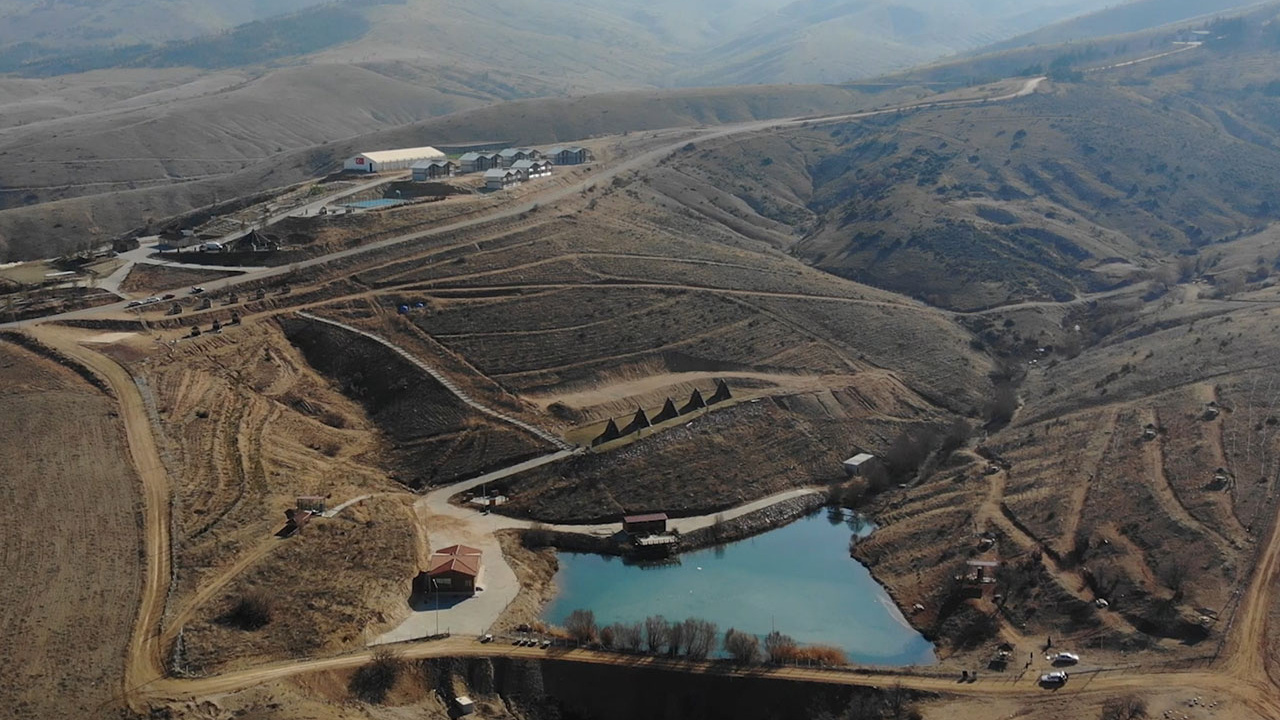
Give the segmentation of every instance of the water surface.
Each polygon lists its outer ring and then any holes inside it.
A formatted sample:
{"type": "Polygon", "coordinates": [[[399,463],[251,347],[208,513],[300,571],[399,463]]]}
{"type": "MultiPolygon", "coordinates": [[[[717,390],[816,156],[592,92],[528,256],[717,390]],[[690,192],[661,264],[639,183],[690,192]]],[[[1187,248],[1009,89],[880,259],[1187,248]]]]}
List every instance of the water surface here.
{"type": "Polygon", "coordinates": [[[696,616],[717,623],[721,632],[730,627],[764,636],[774,628],[802,642],[838,646],[856,663],[886,665],[928,664],[934,662],[933,646],[908,625],[890,598],[865,567],[849,556],[850,526],[823,512],[761,535],[719,548],[702,550],[682,555],[678,565],[644,567],[624,564],[619,558],[566,552],[559,554],[560,569],[555,578],[560,594],[544,611],[544,619],[559,624],[576,608],[592,609],[599,624],[640,621],[650,615],[660,614],[673,621],[696,616]]]}

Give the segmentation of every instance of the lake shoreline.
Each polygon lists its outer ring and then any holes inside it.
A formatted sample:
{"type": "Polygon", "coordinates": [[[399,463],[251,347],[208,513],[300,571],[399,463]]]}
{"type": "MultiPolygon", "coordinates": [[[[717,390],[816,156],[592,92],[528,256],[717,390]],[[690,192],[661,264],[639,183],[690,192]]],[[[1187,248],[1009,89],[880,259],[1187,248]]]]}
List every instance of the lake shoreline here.
{"type": "Polygon", "coordinates": [[[936,649],[909,621],[868,567],[850,556],[850,537],[871,530],[844,514],[820,513],[823,499],[806,496],[719,526],[719,533],[701,532],[695,538],[703,549],[682,553],[676,561],[637,564],[619,560],[617,554],[559,549],[534,551],[559,568],[540,591],[549,599],[535,621],[530,607],[519,613],[531,627],[560,625],[573,610],[591,610],[600,626],[617,623],[630,624],[657,615],[673,618],[703,618],[720,626],[720,632],[732,628],[762,637],[775,629],[793,637],[802,646],[831,646],[841,649],[853,664],[864,666],[932,665],[937,662],[936,649]]]}

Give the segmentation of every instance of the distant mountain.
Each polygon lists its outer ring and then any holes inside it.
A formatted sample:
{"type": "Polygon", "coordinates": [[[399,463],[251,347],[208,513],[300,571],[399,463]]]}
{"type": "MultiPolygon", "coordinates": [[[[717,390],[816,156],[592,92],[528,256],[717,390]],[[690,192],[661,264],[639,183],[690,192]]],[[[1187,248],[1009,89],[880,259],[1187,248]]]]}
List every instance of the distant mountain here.
{"type": "Polygon", "coordinates": [[[760,19],[733,39],[697,55],[696,69],[676,76],[681,84],[723,84],[777,82],[838,82],[885,73],[993,43],[1051,22],[1099,8],[1108,0],[896,0],[798,0],[775,13],[760,19]]]}
{"type": "Polygon", "coordinates": [[[206,6],[193,0],[103,0],[97,12],[86,13],[70,0],[54,0],[25,9],[13,0],[0,0],[0,70],[33,75],[63,74],[115,67],[168,67],[231,68],[295,58],[320,62],[425,61],[458,68],[530,73],[541,80],[597,78],[608,88],[637,85],[676,86],[845,81],[903,68],[1003,40],[1052,22],[1098,9],[1109,0],[657,0],[350,0],[319,5],[316,0],[238,0],[206,6]],[[227,33],[238,20],[250,22],[227,33]]]}
{"type": "Polygon", "coordinates": [[[241,24],[322,4],[325,0],[0,0],[0,48],[21,43],[34,43],[66,50],[87,46],[129,44],[187,39],[224,30],[241,24]]]}
{"type": "Polygon", "coordinates": [[[1138,0],[1049,25],[1004,41],[993,43],[982,52],[993,52],[1035,45],[1054,44],[1136,32],[1196,18],[1210,19],[1214,14],[1259,4],[1256,0],[1138,0]]]}

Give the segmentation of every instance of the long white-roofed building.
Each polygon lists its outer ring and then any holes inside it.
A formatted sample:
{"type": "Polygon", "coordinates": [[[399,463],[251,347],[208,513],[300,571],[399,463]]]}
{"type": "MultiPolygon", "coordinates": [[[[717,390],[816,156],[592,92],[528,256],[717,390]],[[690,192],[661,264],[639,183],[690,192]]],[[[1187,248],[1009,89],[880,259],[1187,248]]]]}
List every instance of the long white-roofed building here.
{"type": "Polygon", "coordinates": [[[424,161],[446,159],[446,154],[433,147],[421,147],[367,152],[356,155],[346,160],[343,170],[369,173],[398,171],[410,169],[413,164],[424,161]]]}

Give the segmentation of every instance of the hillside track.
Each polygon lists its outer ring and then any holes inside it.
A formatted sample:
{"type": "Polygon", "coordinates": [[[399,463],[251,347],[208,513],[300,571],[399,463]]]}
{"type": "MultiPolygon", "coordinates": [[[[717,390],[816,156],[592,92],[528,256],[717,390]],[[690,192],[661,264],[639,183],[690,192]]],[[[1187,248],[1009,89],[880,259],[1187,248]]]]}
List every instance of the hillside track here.
{"type": "Polygon", "coordinates": [[[568,451],[575,450],[574,446],[549,432],[477,402],[464,392],[447,376],[402,348],[377,335],[337,321],[328,319],[299,310],[298,316],[313,321],[327,324],[374,341],[393,351],[434,378],[461,401],[479,412],[495,419],[523,430],[551,444],[561,450],[568,451]]]}
{"type": "Polygon", "coordinates": [[[75,342],[73,338],[57,333],[35,333],[39,339],[90,368],[107,382],[118,400],[130,455],[142,485],[146,569],[138,615],[128,647],[124,678],[125,694],[133,705],[132,690],[165,676],[159,627],[165,607],[171,576],[170,535],[170,483],[158,449],[143,398],[132,376],[120,364],[75,342]]]}
{"type": "MultiPolygon", "coordinates": [[[[1034,94],[1048,78],[1043,76],[1024,80],[1014,89],[990,96],[930,100],[887,107],[874,110],[830,115],[753,121],[697,131],[689,137],[642,152],[613,165],[600,167],[582,180],[523,197],[515,204],[418,231],[388,237],[370,243],[288,265],[276,267],[229,267],[225,270],[243,271],[242,275],[205,283],[206,290],[214,292],[268,279],[411,242],[510,220],[526,221],[540,208],[578,195],[589,187],[605,185],[615,177],[653,165],[679,151],[691,141],[702,142],[789,128],[856,121],[909,111],[922,111],[1011,101],[1034,94]]],[[[67,312],[35,319],[0,324],[0,327],[23,326],[52,321],[101,316],[105,313],[118,313],[124,310],[124,302],[94,308],[67,312]]],[[[176,293],[186,288],[176,288],[176,293]]]]}

